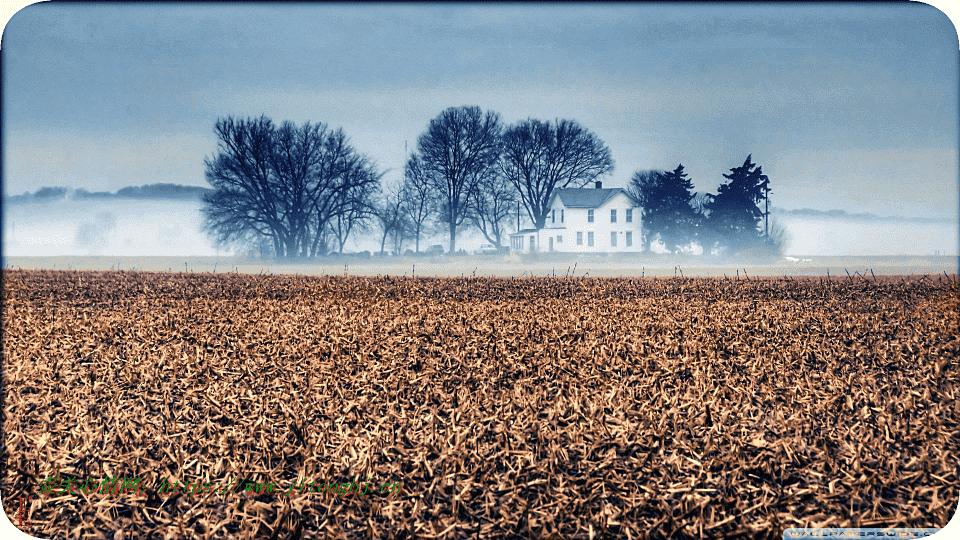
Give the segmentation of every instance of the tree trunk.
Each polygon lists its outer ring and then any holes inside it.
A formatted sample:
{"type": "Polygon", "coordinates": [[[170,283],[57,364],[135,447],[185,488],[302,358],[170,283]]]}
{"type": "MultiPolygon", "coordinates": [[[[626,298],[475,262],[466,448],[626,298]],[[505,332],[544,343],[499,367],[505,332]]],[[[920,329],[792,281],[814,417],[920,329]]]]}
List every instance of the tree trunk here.
{"type": "Polygon", "coordinates": [[[450,253],[452,254],[456,252],[456,225],[452,219],[450,225],[450,253]]]}
{"type": "Polygon", "coordinates": [[[318,216],[317,224],[318,222],[317,232],[312,245],[313,256],[317,256],[319,251],[321,247],[325,249],[327,244],[320,245],[323,239],[323,229],[326,224],[320,221],[318,216]]]}
{"type": "Polygon", "coordinates": [[[274,248],[275,251],[274,256],[277,258],[282,258],[283,249],[282,244],[278,236],[276,234],[273,236],[274,248]]]}
{"type": "Polygon", "coordinates": [[[287,238],[287,244],[285,258],[296,258],[298,254],[298,243],[296,238],[292,236],[287,238]]]}
{"type": "Polygon", "coordinates": [[[385,243],[386,240],[389,233],[390,229],[385,229],[382,237],[381,244],[381,248],[380,252],[381,256],[384,255],[385,243]]]}

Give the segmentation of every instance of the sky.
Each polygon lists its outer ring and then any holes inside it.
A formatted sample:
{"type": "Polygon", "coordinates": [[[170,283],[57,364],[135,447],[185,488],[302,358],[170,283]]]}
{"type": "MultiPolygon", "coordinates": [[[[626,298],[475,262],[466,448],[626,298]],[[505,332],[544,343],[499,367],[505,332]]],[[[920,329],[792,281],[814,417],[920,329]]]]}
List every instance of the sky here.
{"type": "Polygon", "coordinates": [[[218,149],[213,127],[218,118],[266,115],[275,121],[320,122],[343,128],[357,150],[375,160],[390,182],[400,178],[405,156],[431,120],[449,106],[473,105],[498,112],[507,124],[530,118],[576,120],[609,145],[616,166],[603,187],[626,186],[635,170],[684,166],[699,192],[716,192],[724,174],[751,155],[771,180],[771,204],[781,208],[841,209],[853,213],[958,219],[958,38],[953,22],[938,9],[921,3],[835,4],[509,4],[505,5],[337,4],[252,5],[188,4],[43,4],[22,8],[6,25],[0,45],[3,66],[2,139],[3,194],[11,195],[51,185],[110,192],[126,186],[165,182],[205,186],[203,161],[218,149]]]}

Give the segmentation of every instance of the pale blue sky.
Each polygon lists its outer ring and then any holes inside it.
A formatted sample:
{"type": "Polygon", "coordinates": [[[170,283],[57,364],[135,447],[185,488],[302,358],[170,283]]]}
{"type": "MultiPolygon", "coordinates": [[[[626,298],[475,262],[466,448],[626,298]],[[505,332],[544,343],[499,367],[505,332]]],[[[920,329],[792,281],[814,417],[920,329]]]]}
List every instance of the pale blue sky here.
{"type": "Polygon", "coordinates": [[[276,120],[323,122],[344,129],[356,147],[398,178],[406,140],[411,150],[431,119],[448,106],[475,105],[501,113],[503,120],[572,118],[594,132],[610,146],[617,168],[604,184],[624,186],[636,169],[685,167],[699,191],[715,192],[723,174],[752,154],[773,183],[772,204],[785,208],[841,209],[887,215],[957,217],[958,43],[953,23],[937,9],[919,3],[817,4],[438,5],[321,4],[224,6],[217,4],[35,4],[14,15],[3,33],[3,192],[11,195],[49,184],[103,190],[159,182],[204,185],[202,161],[217,149],[212,127],[218,117],[266,115],[276,120]]]}

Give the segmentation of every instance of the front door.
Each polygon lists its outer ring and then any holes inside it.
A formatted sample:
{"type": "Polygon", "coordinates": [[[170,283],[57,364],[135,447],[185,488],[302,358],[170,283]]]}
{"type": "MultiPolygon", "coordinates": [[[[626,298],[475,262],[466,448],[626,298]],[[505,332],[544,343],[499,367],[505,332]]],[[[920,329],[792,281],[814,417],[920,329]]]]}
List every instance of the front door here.
{"type": "Polygon", "coordinates": [[[554,246],[553,244],[554,240],[552,236],[549,239],[549,251],[552,252],[554,251],[554,246]]]}

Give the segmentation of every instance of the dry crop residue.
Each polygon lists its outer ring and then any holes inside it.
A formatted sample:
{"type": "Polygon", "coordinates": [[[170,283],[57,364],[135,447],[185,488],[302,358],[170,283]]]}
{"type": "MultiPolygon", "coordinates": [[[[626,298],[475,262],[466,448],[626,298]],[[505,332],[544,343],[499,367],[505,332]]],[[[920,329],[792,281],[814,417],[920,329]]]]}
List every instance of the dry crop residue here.
{"type": "Polygon", "coordinates": [[[1,493],[14,522],[17,496],[32,496],[28,520],[39,537],[109,537],[122,528],[126,537],[231,538],[361,537],[428,538],[537,536],[559,538],[765,535],[779,538],[787,527],[944,527],[957,505],[959,450],[957,286],[945,278],[817,279],[371,278],[4,270],[4,461],[1,493]],[[404,482],[401,495],[327,499],[295,494],[289,497],[37,497],[40,482],[49,476],[137,476],[154,486],[163,478],[224,478],[239,475],[248,481],[362,477],[404,482]]]}

